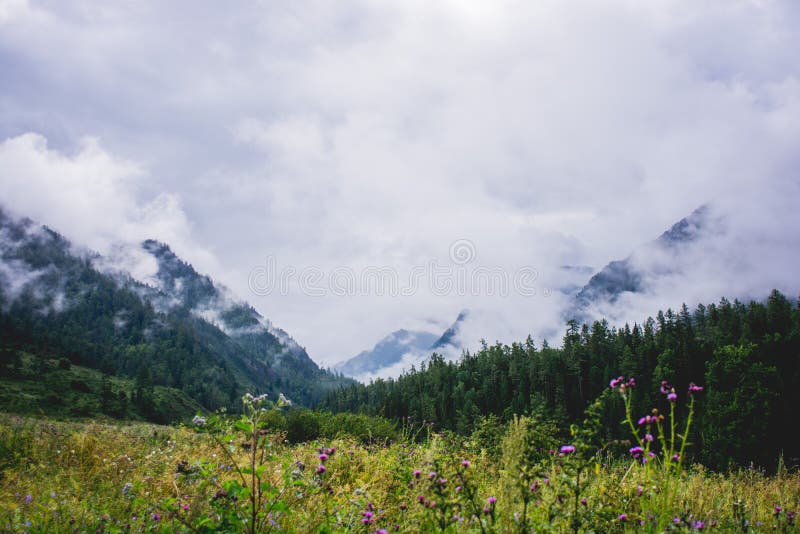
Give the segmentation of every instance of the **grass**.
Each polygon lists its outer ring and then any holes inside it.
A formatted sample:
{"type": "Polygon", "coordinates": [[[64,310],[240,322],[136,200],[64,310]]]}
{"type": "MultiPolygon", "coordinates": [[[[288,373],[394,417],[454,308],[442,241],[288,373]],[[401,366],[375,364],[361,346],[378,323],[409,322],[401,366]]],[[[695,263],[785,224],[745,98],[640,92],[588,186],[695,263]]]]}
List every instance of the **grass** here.
{"type": "MultiPolygon", "coordinates": [[[[497,456],[450,435],[434,435],[415,444],[407,431],[394,443],[372,445],[348,438],[292,445],[284,441],[282,434],[258,431],[258,461],[266,511],[261,531],[316,532],[438,531],[517,532],[533,529],[537,532],[650,532],[706,530],[725,532],[793,532],[787,513],[800,509],[800,474],[784,472],[768,477],[756,469],[714,474],[696,464],[668,474],[657,464],[647,469],[632,460],[609,459],[588,465],[575,488],[578,464],[570,455],[546,454],[523,466],[519,457],[520,429],[512,425],[497,456]],[[328,458],[319,460],[320,450],[335,448],[328,458]],[[326,470],[317,473],[321,461],[326,470]]],[[[133,423],[70,422],[0,415],[0,532],[141,532],[248,531],[247,493],[232,494],[238,466],[246,470],[254,456],[245,431],[228,425],[215,441],[210,433],[199,433],[192,428],[133,423]]]]}

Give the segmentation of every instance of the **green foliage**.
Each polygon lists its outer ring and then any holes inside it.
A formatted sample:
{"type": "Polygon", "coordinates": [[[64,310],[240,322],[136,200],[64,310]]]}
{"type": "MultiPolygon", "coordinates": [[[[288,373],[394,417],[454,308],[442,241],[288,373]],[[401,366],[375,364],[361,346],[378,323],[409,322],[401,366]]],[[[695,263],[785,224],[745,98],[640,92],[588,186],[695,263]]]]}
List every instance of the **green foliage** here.
{"type": "MultiPolygon", "coordinates": [[[[800,434],[785,432],[785,421],[793,416],[800,401],[800,308],[775,290],[764,303],[721,300],[720,304],[700,305],[692,313],[684,305],[677,314],[670,309],[638,325],[613,328],[603,321],[581,326],[570,320],[560,350],[545,345],[538,349],[529,337],[524,343],[488,346],[475,353],[465,353],[459,362],[448,362],[433,354],[429,363],[396,379],[378,380],[369,385],[352,385],[332,391],[322,405],[333,412],[350,411],[401,420],[435,421],[436,427],[452,430],[466,436],[477,434],[489,454],[495,454],[497,441],[489,439],[487,420],[507,424],[517,415],[537,415],[562,427],[581,421],[584,412],[605,389],[610,380],[619,375],[636,376],[637,394],[626,401],[631,412],[642,413],[654,407],[667,414],[670,404],[660,392],[661,380],[666,380],[680,392],[686,391],[691,380],[705,381],[712,392],[697,411],[687,440],[697,445],[692,450],[696,459],[715,469],[752,463],[772,469],[781,454],[790,467],[800,465],[800,434]]],[[[622,405],[620,399],[612,399],[597,408],[597,437],[609,442],[629,439],[629,424],[614,414],[622,405]]],[[[687,408],[680,407],[675,415],[684,418],[687,408]]]]}

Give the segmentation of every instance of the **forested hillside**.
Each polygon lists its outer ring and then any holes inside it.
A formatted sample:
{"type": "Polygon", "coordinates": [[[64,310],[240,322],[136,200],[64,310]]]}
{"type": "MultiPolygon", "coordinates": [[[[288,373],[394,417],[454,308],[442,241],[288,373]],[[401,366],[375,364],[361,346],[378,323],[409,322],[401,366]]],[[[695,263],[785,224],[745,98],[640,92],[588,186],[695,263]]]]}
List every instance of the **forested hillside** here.
{"type": "MultiPolygon", "coordinates": [[[[653,405],[667,412],[670,405],[661,390],[663,380],[674,387],[679,396],[684,396],[691,381],[705,386],[707,393],[698,404],[697,423],[690,438],[695,444],[695,460],[715,468],[753,463],[773,467],[781,454],[787,463],[799,463],[800,447],[796,433],[785,431],[800,403],[800,311],[797,304],[775,290],[764,302],[744,302],[723,300],[718,304],[700,305],[692,312],[684,305],[678,313],[668,310],[639,324],[611,327],[604,321],[588,325],[569,322],[561,348],[534,345],[530,337],[523,343],[486,345],[476,353],[465,353],[459,362],[447,362],[435,353],[427,364],[396,379],[378,380],[369,385],[340,388],[326,399],[325,406],[335,411],[354,411],[394,418],[408,417],[466,434],[494,419],[506,423],[515,414],[533,414],[541,420],[550,420],[565,432],[569,423],[580,420],[587,405],[600,396],[614,377],[635,377],[634,413],[645,415],[653,405]]],[[[603,422],[609,440],[626,436],[619,415],[619,399],[611,398],[603,422]]]]}
{"type": "MultiPolygon", "coordinates": [[[[281,392],[301,405],[314,405],[332,385],[350,382],[320,369],[290,336],[270,323],[244,302],[234,301],[208,277],[198,274],[191,265],[177,258],[166,245],[152,241],[143,242],[140,253],[151,254],[159,266],[153,282],[158,286],[145,284],[125,272],[107,268],[107,258],[76,247],[61,235],[28,219],[17,219],[0,209],[0,380],[22,382],[37,374],[42,378],[52,370],[58,375],[58,361],[99,371],[108,378],[129,379],[137,395],[129,396],[136,414],[161,423],[186,415],[165,397],[151,394],[155,385],[178,390],[206,409],[239,408],[241,395],[247,392],[266,392],[276,399],[281,392]]],[[[20,410],[26,406],[48,408],[54,405],[29,387],[30,402],[0,402],[0,409],[20,410]]],[[[119,386],[111,392],[118,397],[132,388],[119,386]]],[[[108,384],[124,383],[107,379],[108,384]]]]}

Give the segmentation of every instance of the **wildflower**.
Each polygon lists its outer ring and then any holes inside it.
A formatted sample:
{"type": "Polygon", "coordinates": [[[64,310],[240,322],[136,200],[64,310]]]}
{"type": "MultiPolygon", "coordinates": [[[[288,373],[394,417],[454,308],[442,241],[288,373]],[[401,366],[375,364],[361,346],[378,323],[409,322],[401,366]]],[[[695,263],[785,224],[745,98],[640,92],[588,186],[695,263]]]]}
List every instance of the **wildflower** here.
{"type": "Polygon", "coordinates": [[[629,453],[635,458],[637,458],[641,457],[644,451],[644,449],[640,446],[636,446],[629,449],[629,453]]]}
{"type": "Polygon", "coordinates": [[[668,382],[664,380],[664,381],[661,382],[660,392],[664,394],[668,394],[670,392],[671,388],[668,382]]]}
{"type": "Polygon", "coordinates": [[[782,510],[782,507],[778,505],[777,504],[774,508],[775,514],[776,516],[780,514],[782,510]]]}
{"type": "Polygon", "coordinates": [[[183,503],[181,507],[184,511],[188,511],[190,507],[189,503],[183,503]]]}
{"type": "Polygon", "coordinates": [[[428,474],[428,476],[431,480],[432,479],[436,478],[437,475],[436,472],[432,471],[428,474]]]}
{"type": "Polygon", "coordinates": [[[126,495],[129,493],[133,486],[130,482],[126,482],[128,483],[125,483],[122,489],[122,493],[124,497],[126,495]]]}
{"type": "Polygon", "coordinates": [[[455,491],[457,492],[461,492],[462,490],[462,486],[458,485],[460,486],[456,486],[455,491]]]}
{"type": "Polygon", "coordinates": [[[682,523],[682,521],[678,516],[674,517],[672,521],[674,524],[678,524],[682,523]]]}
{"type": "Polygon", "coordinates": [[[494,505],[495,504],[497,500],[496,497],[492,496],[490,496],[487,500],[487,501],[490,505],[494,505]]]}
{"type": "Polygon", "coordinates": [[[25,502],[28,503],[30,503],[31,502],[33,498],[31,494],[27,494],[25,498],[25,502]]]}
{"type": "Polygon", "coordinates": [[[490,512],[490,510],[488,506],[484,506],[483,509],[483,513],[485,514],[489,514],[490,512]]]}
{"type": "Polygon", "coordinates": [[[632,377],[630,378],[629,379],[627,385],[628,387],[632,388],[636,387],[636,382],[634,378],[632,377]]]}
{"type": "Polygon", "coordinates": [[[465,467],[469,467],[470,465],[470,461],[468,460],[463,460],[461,463],[462,466],[465,467]]]}
{"type": "Polygon", "coordinates": [[[423,503],[425,499],[423,495],[418,495],[417,499],[419,503],[423,503]]]}
{"type": "Polygon", "coordinates": [[[447,479],[443,478],[440,478],[438,481],[439,484],[442,485],[446,485],[447,483],[447,479]]]}
{"type": "Polygon", "coordinates": [[[407,505],[405,503],[401,503],[399,506],[399,507],[401,511],[405,511],[407,509],[407,505]]]}
{"type": "Polygon", "coordinates": [[[560,448],[560,452],[563,454],[570,454],[575,452],[576,448],[572,445],[565,445],[560,448]]]}
{"type": "Polygon", "coordinates": [[[641,496],[643,492],[643,488],[641,485],[637,487],[637,495],[640,496],[641,496]]]}
{"type": "Polygon", "coordinates": [[[321,462],[323,463],[329,458],[327,454],[323,453],[321,455],[320,453],[318,457],[320,461],[321,462]]]}
{"type": "Polygon", "coordinates": [[[415,478],[419,478],[421,474],[421,471],[418,469],[417,469],[412,472],[414,473],[412,473],[415,478]]]}
{"type": "Polygon", "coordinates": [[[673,392],[671,392],[667,395],[667,399],[671,402],[675,402],[677,399],[677,394],[673,392]]]}
{"type": "Polygon", "coordinates": [[[317,474],[321,474],[325,472],[326,470],[325,466],[321,464],[320,464],[317,469],[316,472],[317,474]]]}
{"type": "Polygon", "coordinates": [[[654,439],[653,435],[648,433],[644,435],[644,440],[648,442],[652,442],[654,439]]]}
{"type": "Polygon", "coordinates": [[[694,392],[702,392],[704,388],[696,385],[693,382],[689,384],[688,392],[691,396],[694,392]]]}
{"type": "Polygon", "coordinates": [[[693,525],[693,528],[696,530],[701,530],[705,527],[705,523],[702,521],[695,521],[693,525]]]}
{"type": "Polygon", "coordinates": [[[640,418],[638,421],[638,425],[641,426],[645,424],[650,422],[649,420],[649,416],[647,416],[640,418]]]}
{"type": "Polygon", "coordinates": [[[160,521],[161,517],[162,516],[158,513],[153,513],[152,516],[151,516],[154,521],[160,521]]]}
{"type": "Polygon", "coordinates": [[[587,506],[587,502],[586,498],[581,498],[580,503],[581,505],[586,506],[587,506]]]}
{"type": "Polygon", "coordinates": [[[206,418],[199,415],[196,415],[192,420],[193,425],[196,427],[201,428],[205,426],[207,422],[206,418]]]}
{"type": "Polygon", "coordinates": [[[676,453],[677,454],[673,454],[672,458],[671,456],[672,461],[676,462],[680,459],[680,455],[676,453]]]}
{"type": "Polygon", "coordinates": [[[626,521],[628,518],[627,514],[623,513],[618,516],[618,520],[622,522],[626,521]]]}

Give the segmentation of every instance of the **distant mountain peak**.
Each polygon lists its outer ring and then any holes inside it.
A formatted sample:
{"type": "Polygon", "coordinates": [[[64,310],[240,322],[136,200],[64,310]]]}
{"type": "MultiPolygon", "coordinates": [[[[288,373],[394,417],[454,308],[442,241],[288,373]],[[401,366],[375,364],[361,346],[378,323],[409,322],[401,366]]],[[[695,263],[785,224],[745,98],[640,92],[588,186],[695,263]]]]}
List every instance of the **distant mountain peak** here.
{"type": "Polygon", "coordinates": [[[624,259],[612,261],[594,275],[588,281],[575,296],[573,305],[564,315],[569,319],[590,320],[586,310],[595,303],[607,302],[613,304],[625,293],[640,293],[648,290],[645,275],[662,275],[672,273],[675,266],[667,264],[658,265],[655,272],[646,273],[636,266],[635,258],[650,255],[660,250],[669,251],[672,255],[679,254],[683,248],[696,241],[707,232],[715,231],[718,221],[713,218],[711,209],[705,204],[694,210],[691,214],[675,223],[654,240],[637,249],[624,259]]]}

